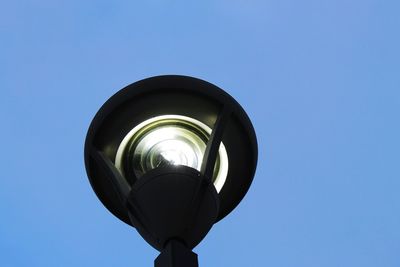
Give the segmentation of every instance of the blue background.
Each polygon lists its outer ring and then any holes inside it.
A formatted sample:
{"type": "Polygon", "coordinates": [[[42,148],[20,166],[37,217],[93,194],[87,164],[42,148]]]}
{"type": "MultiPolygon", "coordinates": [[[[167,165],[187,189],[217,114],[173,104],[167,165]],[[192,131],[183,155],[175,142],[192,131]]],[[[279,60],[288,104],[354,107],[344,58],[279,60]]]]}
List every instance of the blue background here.
{"type": "Polygon", "coordinates": [[[129,83],[150,76],[164,74],[185,74],[205,79],[225,89],[241,103],[253,121],[259,140],[259,165],[253,185],[237,209],[215,226],[195,251],[200,255],[200,266],[338,267],[343,266],[398,267],[400,263],[400,3],[396,0],[311,0],[129,1],[32,1],[3,1],[0,5],[0,99],[1,142],[0,209],[0,266],[151,266],[158,253],[141,239],[136,231],[112,216],[97,199],[88,182],[83,163],[83,145],[88,125],[98,109],[112,94],[129,83]]]}

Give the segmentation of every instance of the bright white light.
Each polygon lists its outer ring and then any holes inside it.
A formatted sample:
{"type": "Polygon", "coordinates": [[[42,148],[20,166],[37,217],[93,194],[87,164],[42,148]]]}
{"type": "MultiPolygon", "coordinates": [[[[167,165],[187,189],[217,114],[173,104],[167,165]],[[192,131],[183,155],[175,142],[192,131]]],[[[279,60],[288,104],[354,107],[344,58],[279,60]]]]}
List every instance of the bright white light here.
{"type": "Polygon", "coordinates": [[[197,159],[190,146],[183,142],[175,140],[167,140],[158,145],[160,147],[155,149],[159,150],[159,154],[162,158],[161,162],[162,161],[166,161],[172,165],[183,165],[193,167],[197,167],[197,159]]]}
{"type": "Polygon", "coordinates": [[[136,146],[134,153],[134,158],[136,158],[138,163],[140,163],[143,170],[149,170],[160,166],[171,165],[183,165],[197,169],[200,169],[203,155],[206,146],[203,140],[188,130],[178,126],[159,126],[142,137],[136,146]]]}
{"type": "MultiPolygon", "coordinates": [[[[134,140],[133,163],[137,171],[136,175],[140,178],[140,174],[142,174],[149,170],[166,165],[184,165],[195,169],[200,170],[207,141],[211,133],[211,128],[199,121],[185,116],[175,115],[163,115],[147,120],[133,128],[125,137],[121,143],[118,149],[115,161],[116,166],[123,175],[122,161],[127,151],[127,145],[134,140]],[[190,127],[197,127],[197,130],[190,129],[190,127]]],[[[228,171],[228,158],[226,150],[222,142],[219,149],[218,162],[217,167],[214,172],[214,182],[217,192],[220,192],[225,182],[228,171]]]]}

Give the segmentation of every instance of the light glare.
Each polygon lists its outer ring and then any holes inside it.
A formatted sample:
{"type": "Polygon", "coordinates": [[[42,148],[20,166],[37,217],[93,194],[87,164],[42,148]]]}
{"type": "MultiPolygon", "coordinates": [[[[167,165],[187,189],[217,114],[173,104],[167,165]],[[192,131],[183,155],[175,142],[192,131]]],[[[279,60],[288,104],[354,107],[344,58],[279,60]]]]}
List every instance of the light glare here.
{"type": "MultiPolygon", "coordinates": [[[[184,165],[196,169],[200,171],[202,161],[206,147],[206,143],[211,133],[212,129],[200,121],[185,116],[175,115],[164,115],[155,117],[147,120],[134,127],[125,137],[119,146],[115,160],[115,164],[122,174],[124,174],[122,163],[124,155],[127,151],[127,146],[132,140],[136,140],[133,157],[133,163],[135,167],[135,173],[138,178],[147,171],[159,167],[169,165],[184,165]],[[204,132],[202,135],[197,132],[189,130],[184,126],[180,125],[179,122],[182,124],[193,125],[204,132]],[[165,124],[166,120],[171,123],[165,124]]],[[[228,158],[225,146],[221,142],[213,182],[217,192],[220,192],[225,182],[228,172],[228,158]]]]}

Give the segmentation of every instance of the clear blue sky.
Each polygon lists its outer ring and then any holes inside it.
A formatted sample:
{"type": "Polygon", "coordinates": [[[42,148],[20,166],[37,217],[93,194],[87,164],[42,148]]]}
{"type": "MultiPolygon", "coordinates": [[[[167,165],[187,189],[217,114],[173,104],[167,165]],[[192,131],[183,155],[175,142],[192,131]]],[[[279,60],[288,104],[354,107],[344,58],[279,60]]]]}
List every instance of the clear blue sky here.
{"type": "Polygon", "coordinates": [[[314,0],[126,1],[32,1],[3,1],[0,5],[0,120],[1,124],[0,227],[0,267],[27,266],[37,267],[58,266],[151,266],[158,253],[141,239],[136,231],[112,216],[96,198],[87,180],[83,162],[83,145],[88,125],[101,104],[120,88],[139,79],[159,74],[183,74],[205,79],[225,89],[241,103],[253,121],[259,140],[259,164],[253,186],[237,209],[214,227],[206,238],[195,250],[200,256],[200,266],[342,267],[400,267],[400,2],[396,0],[314,0]]]}

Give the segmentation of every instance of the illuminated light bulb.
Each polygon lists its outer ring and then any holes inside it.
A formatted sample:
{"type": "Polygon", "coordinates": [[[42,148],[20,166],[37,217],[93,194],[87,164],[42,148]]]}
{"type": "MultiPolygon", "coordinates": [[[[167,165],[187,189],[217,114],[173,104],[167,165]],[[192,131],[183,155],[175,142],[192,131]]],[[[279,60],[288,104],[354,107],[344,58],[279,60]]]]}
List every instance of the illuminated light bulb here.
{"type": "MultiPolygon", "coordinates": [[[[115,161],[116,166],[123,175],[127,170],[126,162],[134,170],[135,176],[139,178],[148,171],[159,167],[184,165],[200,171],[204,154],[212,129],[200,121],[185,116],[175,115],[165,115],[149,119],[141,123],[135,127],[125,136],[118,149],[115,161]]],[[[221,143],[214,171],[213,182],[218,193],[221,190],[226,179],[228,171],[228,158],[226,150],[223,144],[221,143]]]]}
{"type": "Polygon", "coordinates": [[[196,136],[190,136],[192,133],[187,130],[180,127],[172,126],[166,126],[155,129],[146,135],[142,137],[138,143],[134,152],[134,162],[140,162],[141,168],[145,172],[156,167],[168,165],[184,165],[196,169],[200,168],[206,144],[200,138],[196,138],[196,136]]]}

